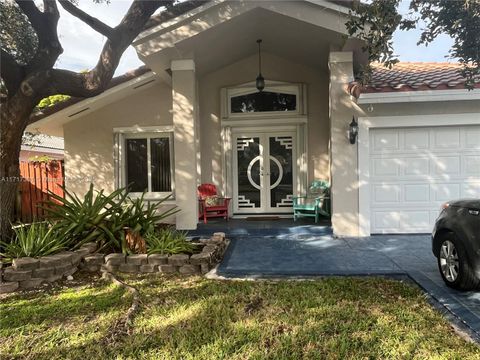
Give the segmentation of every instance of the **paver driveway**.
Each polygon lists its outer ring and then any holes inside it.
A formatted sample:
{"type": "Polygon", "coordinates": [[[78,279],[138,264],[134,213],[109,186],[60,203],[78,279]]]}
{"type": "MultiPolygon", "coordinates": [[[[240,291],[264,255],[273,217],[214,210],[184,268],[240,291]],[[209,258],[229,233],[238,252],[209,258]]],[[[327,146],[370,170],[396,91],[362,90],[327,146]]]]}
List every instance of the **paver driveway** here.
{"type": "Polygon", "coordinates": [[[436,260],[431,252],[429,235],[381,235],[364,238],[355,238],[337,239],[332,236],[327,227],[315,233],[298,231],[294,233],[281,232],[273,234],[268,232],[231,235],[231,242],[224,259],[218,270],[219,274],[228,277],[290,277],[336,275],[407,275],[425,289],[428,293],[468,327],[473,332],[473,336],[480,340],[480,292],[460,292],[447,288],[444,284],[437,269],[436,260]]]}

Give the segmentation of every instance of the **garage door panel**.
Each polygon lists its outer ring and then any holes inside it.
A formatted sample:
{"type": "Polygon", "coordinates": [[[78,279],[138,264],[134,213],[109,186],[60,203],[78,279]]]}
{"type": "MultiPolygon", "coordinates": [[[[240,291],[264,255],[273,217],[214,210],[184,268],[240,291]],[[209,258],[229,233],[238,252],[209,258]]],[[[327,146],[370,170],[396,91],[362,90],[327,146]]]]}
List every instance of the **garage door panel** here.
{"type": "Polygon", "coordinates": [[[400,212],[396,211],[379,211],[374,213],[373,220],[373,224],[376,229],[380,230],[380,232],[391,231],[395,229],[399,229],[401,223],[400,220],[400,212]]]}
{"type": "Polygon", "coordinates": [[[466,129],[465,134],[465,148],[470,149],[480,149],[480,129],[470,129],[467,131],[466,129]]]}
{"type": "Polygon", "coordinates": [[[375,185],[373,193],[373,202],[378,203],[398,203],[400,200],[401,186],[394,184],[382,184],[380,185],[375,185]]]}
{"type": "Polygon", "coordinates": [[[380,130],[373,135],[373,150],[381,152],[387,150],[397,150],[400,148],[399,139],[399,134],[395,132],[392,132],[388,130],[380,130]]]}
{"type": "Polygon", "coordinates": [[[432,129],[434,138],[433,149],[461,149],[460,132],[460,128],[455,128],[445,127],[447,128],[442,128],[432,129]]]}
{"type": "Polygon", "coordinates": [[[406,175],[421,176],[425,176],[430,174],[430,159],[426,158],[418,157],[409,157],[405,158],[404,165],[404,174],[406,175]]]}
{"type": "Polygon", "coordinates": [[[405,203],[413,203],[424,202],[428,203],[430,200],[430,186],[427,184],[405,184],[404,187],[404,199],[403,197],[405,203]]]}
{"type": "Polygon", "coordinates": [[[461,197],[461,183],[439,183],[431,186],[433,191],[433,195],[432,200],[439,202],[445,202],[453,199],[457,199],[461,197]]]}
{"type": "Polygon", "coordinates": [[[407,210],[402,213],[402,219],[401,230],[405,231],[414,230],[414,232],[424,229],[429,227],[430,221],[430,210],[407,210]]]}
{"type": "Polygon", "coordinates": [[[476,155],[468,155],[464,157],[464,174],[469,176],[473,176],[480,177],[480,156],[476,155]]]}
{"type": "Polygon", "coordinates": [[[404,133],[405,145],[405,149],[408,150],[429,149],[430,145],[430,135],[428,129],[423,130],[421,131],[417,131],[413,129],[407,129],[404,133]]]}
{"type": "MultiPolygon", "coordinates": [[[[414,211],[410,210],[400,210],[396,211],[386,211],[376,212],[373,221],[377,232],[384,233],[419,232],[423,232],[425,228],[429,226],[432,216],[431,212],[428,210],[418,210],[414,211]]],[[[432,215],[436,217],[436,214],[432,215]]]]}
{"type": "Polygon", "coordinates": [[[438,215],[441,204],[450,200],[469,197],[480,197],[480,151],[480,126],[464,126],[462,127],[408,128],[376,129],[370,131],[370,219],[372,233],[395,233],[430,232],[438,215]]]}
{"type": "Polygon", "coordinates": [[[398,176],[400,173],[400,166],[399,162],[393,162],[392,160],[388,159],[374,159],[373,162],[373,174],[375,174],[375,176],[398,176]]]}
{"type": "Polygon", "coordinates": [[[460,167],[461,162],[460,155],[457,156],[441,156],[437,157],[433,160],[434,166],[434,174],[437,175],[451,174],[456,175],[460,174],[461,165],[460,167]]]}
{"type": "Polygon", "coordinates": [[[464,198],[471,198],[480,197],[480,181],[471,181],[463,183],[462,184],[461,193],[461,197],[464,198]]]}

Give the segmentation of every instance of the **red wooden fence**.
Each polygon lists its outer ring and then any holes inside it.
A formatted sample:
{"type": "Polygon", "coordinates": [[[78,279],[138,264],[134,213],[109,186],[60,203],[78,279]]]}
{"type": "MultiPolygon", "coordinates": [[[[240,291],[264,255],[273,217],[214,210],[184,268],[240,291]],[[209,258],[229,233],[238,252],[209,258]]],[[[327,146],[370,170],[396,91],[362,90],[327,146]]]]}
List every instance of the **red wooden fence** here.
{"type": "Polygon", "coordinates": [[[38,207],[44,201],[49,199],[48,190],[60,196],[64,197],[64,192],[61,187],[64,183],[64,170],[63,161],[55,160],[47,163],[43,162],[20,162],[20,173],[22,181],[19,187],[20,198],[17,202],[17,208],[16,210],[17,218],[23,222],[32,222],[33,220],[44,219],[46,215],[44,210],[38,207]]]}

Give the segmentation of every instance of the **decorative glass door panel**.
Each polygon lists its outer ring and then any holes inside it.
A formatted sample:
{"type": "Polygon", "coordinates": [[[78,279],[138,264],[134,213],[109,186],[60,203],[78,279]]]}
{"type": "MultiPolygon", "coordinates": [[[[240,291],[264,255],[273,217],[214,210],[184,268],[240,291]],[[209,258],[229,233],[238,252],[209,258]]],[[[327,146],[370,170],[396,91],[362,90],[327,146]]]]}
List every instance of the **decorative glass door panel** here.
{"type": "Polygon", "coordinates": [[[292,199],[293,193],[293,182],[294,178],[293,173],[294,168],[293,163],[293,135],[283,135],[281,136],[269,136],[269,156],[270,162],[269,177],[268,175],[270,185],[269,190],[269,201],[270,211],[276,211],[287,208],[291,210],[293,201],[292,199]]]}
{"type": "Polygon", "coordinates": [[[234,158],[234,201],[236,213],[284,213],[292,211],[292,200],[296,177],[295,134],[288,132],[282,133],[262,133],[248,134],[244,133],[235,135],[233,140],[235,145],[234,158]]]}
{"type": "Polygon", "coordinates": [[[259,137],[237,137],[236,142],[237,177],[237,192],[236,196],[237,202],[237,208],[240,210],[252,210],[261,208],[261,189],[263,184],[260,172],[263,165],[262,150],[259,137]]]}

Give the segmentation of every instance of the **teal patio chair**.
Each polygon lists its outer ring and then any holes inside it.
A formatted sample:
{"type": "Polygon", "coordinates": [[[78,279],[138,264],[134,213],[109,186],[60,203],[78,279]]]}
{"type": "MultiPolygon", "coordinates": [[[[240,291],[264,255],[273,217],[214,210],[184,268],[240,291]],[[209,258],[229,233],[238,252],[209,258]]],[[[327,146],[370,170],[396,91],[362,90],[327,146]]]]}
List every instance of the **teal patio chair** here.
{"type": "Polygon", "coordinates": [[[316,224],[319,220],[320,216],[322,216],[330,218],[330,185],[327,181],[321,180],[313,180],[309,187],[306,195],[302,196],[293,197],[293,201],[294,221],[295,221],[300,217],[314,217],[316,224]]]}

